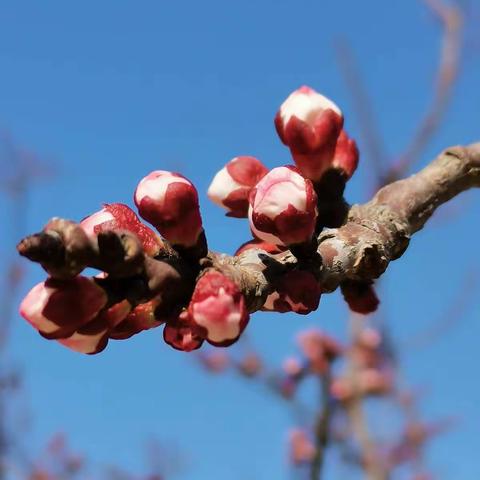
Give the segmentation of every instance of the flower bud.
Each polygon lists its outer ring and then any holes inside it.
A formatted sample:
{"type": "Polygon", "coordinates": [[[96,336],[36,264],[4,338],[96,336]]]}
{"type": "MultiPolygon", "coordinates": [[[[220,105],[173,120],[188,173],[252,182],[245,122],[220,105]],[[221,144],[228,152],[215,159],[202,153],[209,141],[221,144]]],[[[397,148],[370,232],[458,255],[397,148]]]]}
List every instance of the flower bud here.
{"type": "Polygon", "coordinates": [[[358,374],[358,382],[361,393],[365,395],[379,395],[377,396],[385,395],[391,392],[393,388],[393,377],[390,371],[371,368],[361,370],[358,374]]]}
{"type": "Polygon", "coordinates": [[[242,357],[237,363],[237,367],[240,373],[247,377],[251,378],[259,374],[263,367],[262,362],[259,356],[255,353],[251,352],[242,357]]]}
{"type": "Polygon", "coordinates": [[[196,284],[188,310],[191,321],[204,332],[205,339],[211,344],[217,346],[227,346],[233,344],[239,337],[247,325],[249,318],[245,303],[244,297],[234,282],[224,275],[214,270],[210,270],[201,277],[196,284]]]}
{"type": "Polygon", "coordinates": [[[197,191],[191,182],[178,173],[158,170],[150,173],[140,181],[135,191],[134,200],[141,217],[152,224],[161,234],[166,239],[172,244],[184,247],[194,247],[203,231],[197,191]]]}
{"type": "Polygon", "coordinates": [[[317,198],[311,182],[301,176],[295,168],[287,166],[273,169],[262,179],[252,191],[250,197],[249,219],[252,232],[256,237],[271,244],[287,246],[309,242],[314,232],[317,215],[317,198]]]}
{"type": "Polygon", "coordinates": [[[295,429],[290,431],[289,435],[290,457],[291,464],[297,465],[308,464],[314,459],[316,453],[316,449],[312,441],[306,431],[302,429],[295,429]]]}
{"type": "Polygon", "coordinates": [[[162,242],[158,235],[152,230],[141,222],[133,210],[125,204],[116,203],[106,204],[101,210],[83,219],[80,224],[89,237],[94,237],[100,233],[109,230],[125,230],[135,234],[138,238],[144,250],[148,255],[153,256],[157,255],[162,247],[162,242]]]}
{"type": "Polygon", "coordinates": [[[328,371],[333,361],[342,353],[342,349],[338,342],[320,331],[315,329],[311,329],[303,332],[298,337],[298,343],[304,356],[308,361],[310,370],[317,374],[323,375],[328,371]]]}
{"type": "Polygon", "coordinates": [[[101,315],[77,330],[74,334],[67,338],[59,339],[58,342],[64,346],[76,352],[90,355],[99,353],[105,349],[108,343],[108,337],[109,327],[107,322],[101,315]]]}
{"type": "Polygon", "coordinates": [[[254,239],[249,241],[242,244],[237,250],[234,255],[237,256],[241,255],[245,251],[253,249],[259,249],[271,254],[276,254],[280,253],[286,249],[274,244],[272,244],[258,239],[254,239]]]}
{"type": "Polygon", "coordinates": [[[282,369],[285,373],[287,375],[291,377],[296,377],[300,376],[303,370],[303,367],[299,359],[295,357],[288,357],[283,361],[282,365],[282,369]]]}
{"type": "Polygon", "coordinates": [[[317,182],[331,163],[335,153],[336,146],[343,124],[343,116],[341,111],[335,103],[307,86],[303,86],[291,94],[281,106],[275,118],[275,126],[282,142],[289,147],[296,164],[303,174],[308,178],[317,182]]]}
{"type": "Polygon", "coordinates": [[[350,281],[342,282],[341,289],[342,293],[351,311],[361,314],[369,314],[376,311],[380,302],[372,285],[371,282],[350,281]]]}
{"type": "Polygon", "coordinates": [[[122,340],[127,339],[136,334],[149,329],[154,328],[160,325],[164,322],[156,318],[155,313],[155,309],[159,303],[157,298],[153,300],[137,305],[133,310],[126,315],[122,321],[118,322],[110,332],[110,338],[117,340],[122,340]]]}
{"type": "Polygon", "coordinates": [[[230,358],[228,354],[223,350],[216,349],[206,352],[201,352],[198,357],[201,364],[206,370],[212,373],[217,374],[224,372],[228,368],[230,364],[230,358]]]}
{"type": "Polygon", "coordinates": [[[59,280],[51,278],[38,284],[26,295],[20,306],[20,314],[35,328],[44,336],[48,338],[65,338],[71,336],[74,332],[94,319],[107,302],[107,296],[103,289],[97,285],[93,279],[82,276],[78,276],[68,280],[59,280]]]}
{"type": "Polygon", "coordinates": [[[280,277],[275,283],[275,290],[268,296],[266,301],[262,308],[265,311],[273,311],[281,313],[289,312],[293,312],[306,315],[317,309],[318,307],[321,295],[321,288],[315,277],[309,272],[296,270],[288,272],[280,277]]]}
{"type": "Polygon", "coordinates": [[[221,170],[215,176],[207,192],[208,197],[217,205],[228,210],[227,216],[242,218],[248,217],[248,209],[249,205],[248,200],[251,189],[268,173],[268,169],[255,157],[247,156],[241,156],[233,159],[221,170]]]}
{"type": "Polygon", "coordinates": [[[163,332],[164,341],[169,345],[175,349],[188,352],[198,349],[202,346],[204,339],[200,334],[199,330],[190,320],[188,313],[185,311],[180,314],[179,318],[175,321],[170,322],[165,325],[163,332]]]}
{"type": "Polygon", "coordinates": [[[348,136],[344,130],[342,130],[338,138],[333,159],[332,161],[331,168],[335,169],[342,173],[342,174],[346,180],[350,179],[358,166],[359,156],[358,148],[356,142],[348,136]]]}

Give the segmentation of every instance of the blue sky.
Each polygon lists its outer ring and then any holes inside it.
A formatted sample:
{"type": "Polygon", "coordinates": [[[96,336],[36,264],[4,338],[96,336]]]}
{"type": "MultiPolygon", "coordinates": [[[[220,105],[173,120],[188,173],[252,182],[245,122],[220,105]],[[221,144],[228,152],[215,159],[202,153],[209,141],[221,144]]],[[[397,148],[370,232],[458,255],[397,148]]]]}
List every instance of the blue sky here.
{"type": "MultiPolygon", "coordinates": [[[[292,90],[306,83],[332,98],[344,111],[348,131],[358,139],[359,130],[347,90],[334,58],[333,41],[344,36],[351,42],[374,102],[373,107],[390,154],[398,153],[405,146],[430,99],[439,43],[438,26],[418,0],[356,2],[327,0],[162,1],[86,0],[81,2],[17,0],[0,0],[0,125],[56,166],[56,177],[33,188],[26,213],[28,231],[37,231],[52,215],[78,219],[98,209],[102,202],[131,202],[136,182],[153,169],[176,169],[192,179],[199,190],[205,227],[212,249],[230,252],[249,237],[246,222],[224,218],[223,212],[209,203],[204,192],[214,174],[232,157],[243,154],[258,156],[269,167],[289,163],[289,155],[274,133],[273,117],[279,105],[292,90]]],[[[11,354],[24,373],[26,395],[33,424],[24,442],[35,452],[54,431],[67,431],[73,445],[100,466],[113,461],[140,472],[145,464],[142,447],[153,436],[178,445],[190,461],[184,479],[286,479],[285,436],[292,423],[284,405],[246,383],[226,376],[219,378],[205,376],[190,356],[172,350],[163,343],[160,330],[150,331],[125,342],[112,342],[106,352],[94,357],[81,356],[43,339],[21,319],[15,320],[11,354]]],[[[429,457],[434,472],[458,480],[479,479],[480,392],[477,369],[480,359],[480,305],[476,288],[471,305],[456,328],[422,351],[404,349],[402,357],[406,382],[427,388],[424,411],[427,417],[451,415],[461,418],[457,429],[434,444],[429,457]]],[[[383,305],[395,334],[403,342],[439,317],[458,294],[468,269],[479,273],[478,242],[478,192],[470,192],[455,202],[461,213],[437,222],[416,236],[404,258],[392,265],[385,277],[383,305]]],[[[308,318],[285,315],[255,314],[248,329],[254,344],[274,363],[294,351],[293,334],[313,324],[341,337],[345,335],[347,311],[337,293],[324,298],[318,312],[308,318]]],[[[480,140],[480,54],[470,46],[447,118],[422,160],[423,164],[443,147],[480,140]]],[[[358,173],[347,188],[350,202],[366,200],[370,176],[368,160],[363,159],[358,173]]],[[[22,293],[44,276],[38,267],[31,265],[22,288],[22,293]]],[[[478,4],[472,0],[471,23],[478,17],[478,4]]]]}

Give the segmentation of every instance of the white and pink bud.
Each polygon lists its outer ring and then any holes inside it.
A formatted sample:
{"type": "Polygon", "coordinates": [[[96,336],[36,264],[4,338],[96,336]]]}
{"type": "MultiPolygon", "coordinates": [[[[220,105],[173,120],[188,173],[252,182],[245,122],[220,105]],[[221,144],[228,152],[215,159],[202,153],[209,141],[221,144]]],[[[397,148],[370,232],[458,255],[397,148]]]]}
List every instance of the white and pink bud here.
{"type": "Polygon", "coordinates": [[[249,241],[242,244],[237,250],[234,255],[238,256],[246,251],[251,250],[262,250],[268,253],[273,254],[277,254],[285,251],[285,247],[283,247],[273,244],[258,239],[254,239],[249,241]]]}
{"type": "Polygon", "coordinates": [[[289,432],[289,448],[290,452],[289,455],[291,463],[298,466],[299,465],[310,464],[313,460],[316,454],[316,449],[314,444],[307,432],[303,429],[294,429],[289,432]]]}
{"type": "Polygon", "coordinates": [[[282,365],[282,369],[286,375],[290,376],[291,377],[297,377],[301,374],[303,370],[303,366],[299,359],[295,357],[288,357],[283,361],[282,365]]]}
{"type": "Polygon", "coordinates": [[[216,204],[223,208],[227,209],[227,216],[242,218],[247,218],[249,203],[248,201],[250,192],[255,185],[268,173],[268,169],[259,160],[254,157],[248,156],[239,156],[230,161],[225,167],[216,174],[207,192],[208,197],[216,204]]]}
{"type": "Polygon", "coordinates": [[[376,311],[380,303],[379,299],[371,282],[351,281],[347,281],[341,284],[341,292],[351,311],[361,314],[367,315],[376,311]]]}
{"type": "Polygon", "coordinates": [[[304,357],[308,360],[309,368],[312,372],[322,375],[326,373],[330,368],[333,361],[342,354],[342,349],[337,341],[317,329],[312,329],[302,332],[298,337],[298,343],[304,357]]]}
{"type": "Polygon", "coordinates": [[[187,311],[185,311],[180,314],[178,319],[167,323],[164,328],[163,333],[164,341],[173,348],[182,351],[189,352],[197,349],[202,346],[204,339],[196,325],[192,323],[187,311]]]}
{"type": "Polygon", "coordinates": [[[193,184],[180,174],[166,171],[156,170],[145,177],[139,182],[134,195],[134,200],[141,217],[153,225],[161,234],[167,240],[172,244],[188,248],[196,245],[203,231],[197,191],[193,184]]]}
{"type": "Polygon", "coordinates": [[[303,174],[308,178],[314,181],[318,181],[329,167],[334,157],[337,141],[343,126],[343,114],[337,105],[329,99],[307,86],[303,86],[291,94],[281,106],[275,118],[275,126],[282,142],[289,147],[296,164],[303,174]]]}
{"type": "Polygon", "coordinates": [[[262,362],[260,358],[256,353],[250,352],[241,358],[237,363],[237,367],[240,373],[247,377],[253,377],[260,373],[263,367],[262,362]]]}
{"type": "Polygon", "coordinates": [[[249,316],[243,295],[235,283],[220,272],[210,270],[200,277],[195,287],[188,309],[191,322],[204,332],[202,336],[211,344],[217,346],[228,346],[232,344],[238,339],[248,323],[249,316]]]}
{"type": "Polygon", "coordinates": [[[59,343],[68,348],[79,353],[87,354],[91,355],[99,353],[107,347],[109,335],[109,326],[107,321],[100,314],[98,317],[77,330],[74,334],[66,338],[58,339],[59,343]]]}
{"type": "Polygon", "coordinates": [[[346,180],[350,179],[358,166],[359,158],[359,151],[355,140],[351,139],[343,129],[338,138],[333,159],[330,167],[340,172],[346,180]]]}
{"type": "Polygon", "coordinates": [[[109,335],[111,339],[120,340],[126,339],[145,330],[158,327],[165,322],[156,318],[155,311],[160,299],[156,298],[152,300],[138,305],[132,310],[126,313],[126,315],[119,321],[114,324],[110,320],[111,327],[112,327],[109,335]]]}
{"type": "Polygon", "coordinates": [[[208,371],[212,373],[217,374],[224,372],[230,365],[230,357],[225,350],[216,349],[205,352],[200,352],[198,358],[202,366],[208,371]]]}
{"type": "Polygon", "coordinates": [[[107,303],[107,296],[105,292],[93,279],[82,276],[78,276],[68,280],[59,280],[51,278],[38,284],[26,295],[20,306],[20,314],[35,328],[44,336],[51,339],[64,338],[71,336],[74,332],[94,319],[107,303]]]}
{"type": "Polygon", "coordinates": [[[158,235],[151,229],[142,223],[136,214],[131,208],[124,204],[118,203],[106,204],[101,210],[83,219],[80,224],[89,237],[95,237],[102,232],[112,230],[124,230],[133,233],[137,236],[145,251],[149,255],[153,256],[157,255],[162,248],[162,242],[158,235]]]}
{"type": "Polygon", "coordinates": [[[262,308],[265,311],[273,311],[281,313],[292,312],[306,315],[317,309],[318,307],[322,291],[318,281],[311,272],[303,271],[290,271],[279,278],[275,283],[275,291],[270,294],[262,308]]]}
{"type": "Polygon", "coordinates": [[[253,234],[258,238],[264,241],[275,245],[288,246],[306,243],[310,241],[314,233],[317,216],[317,198],[312,183],[301,175],[293,166],[276,167],[264,177],[251,192],[249,214],[250,226],[253,234]]]}

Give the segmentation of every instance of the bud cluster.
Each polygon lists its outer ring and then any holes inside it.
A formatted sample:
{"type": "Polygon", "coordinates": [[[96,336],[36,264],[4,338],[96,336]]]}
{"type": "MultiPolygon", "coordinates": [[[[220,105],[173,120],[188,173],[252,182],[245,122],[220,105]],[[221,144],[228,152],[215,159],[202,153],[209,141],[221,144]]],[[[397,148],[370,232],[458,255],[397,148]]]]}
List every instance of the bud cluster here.
{"type": "Polygon", "coordinates": [[[178,350],[191,351],[200,347],[204,340],[216,347],[226,347],[236,342],[248,324],[249,316],[243,295],[235,283],[225,275],[215,270],[207,270],[197,281],[193,294],[187,309],[182,312],[176,320],[168,322],[164,330],[164,338],[167,343],[178,350]]]}
{"type": "MultiPolygon", "coordinates": [[[[209,255],[195,186],[181,174],[163,170],[154,170],[139,181],[134,193],[134,200],[139,216],[128,206],[120,203],[105,204],[102,209],[77,223],[56,218],[23,249],[46,269],[50,277],[29,292],[22,303],[21,313],[42,335],[82,353],[97,353],[106,347],[109,339],[126,339],[142,331],[164,324],[163,336],[166,343],[179,350],[190,351],[199,348],[204,342],[221,347],[230,345],[238,339],[248,324],[249,318],[246,301],[238,284],[211,259],[216,255],[209,255]],[[83,278],[80,274],[87,266],[102,271],[96,278],[83,278]],[[157,232],[142,222],[139,217],[154,226],[157,232]]],[[[255,249],[274,255],[290,250],[299,263],[288,271],[280,269],[269,280],[271,289],[262,310],[308,314],[318,308],[322,290],[317,277],[319,264],[316,236],[326,223],[330,206],[322,205],[326,197],[322,191],[325,181],[348,181],[357,166],[358,154],[355,142],[343,131],[343,114],[332,101],[308,87],[301,87],[287,98],[276,115],[275,125],[281,140],[290,150],[295,164],[268,169],[260,160],[251,156],[239,156],[232,159],[215,176],[208,190],[209,199],[227,210],[228,217],[248,218],[253,239],[240,247],[236,254],[248,263],[247,250],[255,249]]],[[[324,370],[330,361],[308,358],[309,369],[324,370]]],[[[343,292],[352,308],[366,312],[367,306],[348,300],[355,297],[348,288],[343,292]]],[[[345,205],[343,198],[335,198],[334,203],[345,205]]],[[[344,189],[326,188],[338,193],[344,189]]]]}
{"type": "Polygon", "coordinates": [[[45,338],[58,341],[62,345],[80,353],[91,354],[98,353],[106,348],[109,339],[126,339],[140,332],[157,326],[164,323],[156,319],[154,311],[157,303],[153,300],[133,308],[126,299],[110,306],[107,294],[98,284],[95,279],[81,276],[66,280],[59,280],[51,278],[36,285],[26,296],[23,300],[20,307],[20,314],[45,338]]]}
{"type": "Polygon", "coordinates": [[[365,328],[357,334],[351,347],[349,353],[355,369],[355,375],[346,374],[333,380],[331,388],[332,395],[339,400],[345,402],[350,400],[356,396],[381,396],[390,393],[394,387],[393,382],[393,373],[385,347],[383,339],[379,331],[371,328],[365,328]]]}

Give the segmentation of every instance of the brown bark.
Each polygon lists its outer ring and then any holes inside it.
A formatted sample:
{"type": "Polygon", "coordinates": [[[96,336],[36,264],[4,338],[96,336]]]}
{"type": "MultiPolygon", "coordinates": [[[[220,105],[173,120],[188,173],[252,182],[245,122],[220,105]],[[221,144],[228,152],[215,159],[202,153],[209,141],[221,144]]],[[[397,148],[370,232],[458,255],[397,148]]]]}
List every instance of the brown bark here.
{"type": "MultiPolygon", "coordinates": [[[[474,187],[480,187],[480,142],[466,147],[453,147],[446,150],[421,171],[410,177],[390,184],[381,189],[370,201],[362,205],[352,205],[345,223],[339,228],[322,230],[318,238],[318,256],[307,255],[295,257],[291,250],[274,256],[259,250],[249,250],[237,257],[212,252],[200,262],[203,267],[212,266],[232,277],[243,290],[250,312],[260,309],[272,287],[272,280],[287,269],[298,268],[309,270],[316,275],[326,293],[334,291],[344,280],[372,281],[384,273],[391,261],[400,257],[408,246],[412,235],[421,229],[439,206],[464,191],[474,187]]],[[[115,297],[122,296],[118,289],[125,289],[124,297],[131,297],[127,291],[132,288],[128,281],[129,272],[134,273],[134,281],[142,286],[138,301],[147,301],[149,296],[158,295],[162,285],[168,283],[180,286],[185,293],[183,301],[188,302],[188,295],[193,287],[193,281],[199,270],[198,265],[189,265],[170,250],[166,251],[163,258],[144,257],[134,247],[135,243],[128,235],[119,234],[117,254],[107,259],[101,245],[87,245],[83,242],[74,241],[58,229],[61,221],[55,220],[55,230],[45,230],[41,233],[28,237],[20,242],[18,249],[20,254],[43,265],[54,277],[57,271],[63,276],[68,275],[68,266],[73,264],[72,274],[77,274],[79,264],[96,267],[100,266],[110,273],[109,278],[121,277],[122,283],[115,282],[115,297]],[[162,277],[161,281],[155,278],[157,274],[162,277]]],[[[73,228],[69,222],[65,222],[71,232],[73,228]]],[[[108,289],[110,285],[106,281],[103,286],[108,289]]]]}

